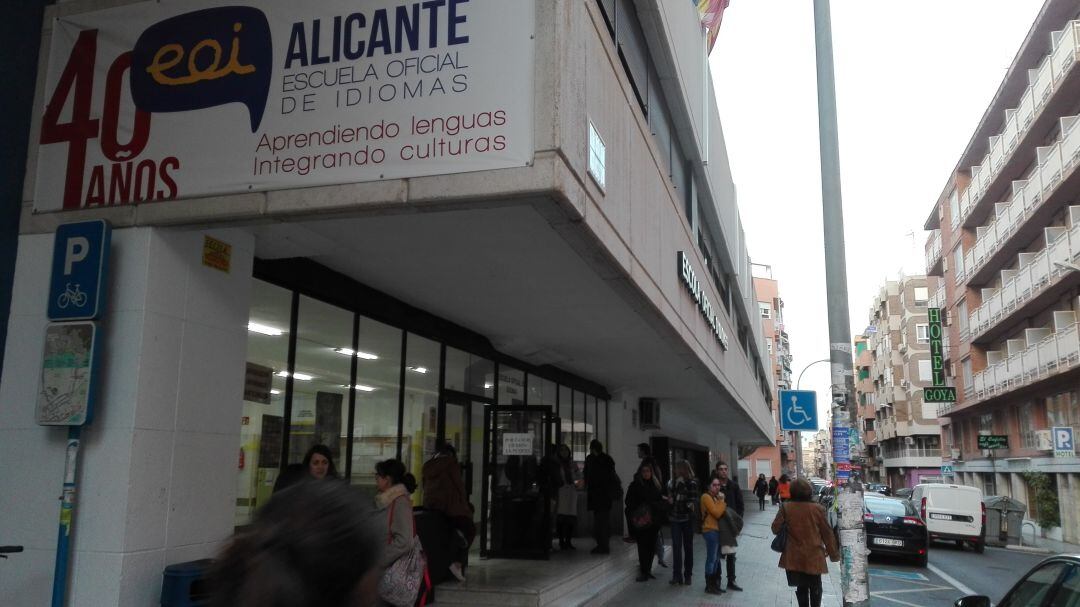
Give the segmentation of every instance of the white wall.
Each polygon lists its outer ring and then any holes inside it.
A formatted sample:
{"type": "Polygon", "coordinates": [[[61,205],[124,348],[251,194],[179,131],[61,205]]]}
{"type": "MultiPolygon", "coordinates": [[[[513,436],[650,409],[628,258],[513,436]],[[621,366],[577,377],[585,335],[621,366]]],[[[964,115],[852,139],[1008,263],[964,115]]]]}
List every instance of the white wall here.
{"type": "MultiPolygon", "coordinates": [[[[238,230],[205,231],[233,246],[230,274],[201,265],[204,232],[131,227],[114,231],[106,317],[100,322],[104,337],[103,372],[95,421],[84,430],[71,571],[70,605],[157,605],[164,565],[211,555],[232,532],[239,420],[246,351],[246,325],[254,243],[250,235],[238,230]]],[[[25,545],[26,552],[5,560],[0,578],[0,605],[44,605],[50,598],[67,430],[36,426],[34,412],[46,321],[45,313],[53,234],[20,236],[5,360],[0,390],[0,519],[19,523],[2,527],[0,543],[25,545]]]]}

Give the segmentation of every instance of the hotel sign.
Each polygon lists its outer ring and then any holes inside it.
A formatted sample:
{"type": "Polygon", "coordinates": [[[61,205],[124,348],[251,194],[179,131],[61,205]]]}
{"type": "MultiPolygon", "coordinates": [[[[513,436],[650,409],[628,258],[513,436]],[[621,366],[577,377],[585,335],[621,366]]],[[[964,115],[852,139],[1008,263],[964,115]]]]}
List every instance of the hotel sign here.
{"type": "Polygon", "coordinates": [[[956,402],[956,388],[946,386],[945,375],[944,354],[942,342],[943,333],[941,319],[941,308],[928,308],[928,334],[930,342],[930,357],[933,388],[923,388],[923,401],[930,403],[947,403],[956,402]]]}
{"type": "Polygon", "coordinates": [[[679,274],[684,285],[694,299],[700,312],[724,351],[728,350],[728,338],[719,318],[713,312],[712,305],[702,285],[696,276],[688,255],[683,251],[679,251],[677,257],[679,274]]]}
{"type": "Polygon", "coordinates": [[[33,207],[38,212],[107,207],[221,194],[396,179],[528,166],[533,157],[535,1],[531,0],[386,0],[297,2],[293,0],[191,0],[170,2],[144,2],[60,17],[51,21],[33,207]]]}

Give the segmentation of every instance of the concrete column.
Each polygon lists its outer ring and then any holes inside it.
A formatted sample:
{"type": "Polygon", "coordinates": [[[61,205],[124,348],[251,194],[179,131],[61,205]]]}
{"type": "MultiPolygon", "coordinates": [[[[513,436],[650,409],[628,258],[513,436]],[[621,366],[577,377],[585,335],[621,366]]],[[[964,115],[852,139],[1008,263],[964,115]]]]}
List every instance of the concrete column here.
{"type": "MultiPolygon", "coordinates": [[[[187,231],[176,229],[131,228],[114,231],[107,309],[99,333],[104,338],[103,373],[95,421],[84,430],[71,571],[70,605],[154,606],[159,600],[162,569],[166,564],[210,556],[232,532],[246,343],[246,326],[254,244],[252,236],[240,230],[187,231]],[[205,233],[232,245],[231,270],[227,273],[201,264],[205,233]]],[[[20,525],[6,528],[3,543],[23,544],[28,551],[7,561],[0,576],[0,604],[48,605],[51,592],[66,430],[36,426],[33,412],[39,381],[53,234],[21,236],[15,276],[15,290],[0,397],[0,512],[19,513],[20,525]]]]}

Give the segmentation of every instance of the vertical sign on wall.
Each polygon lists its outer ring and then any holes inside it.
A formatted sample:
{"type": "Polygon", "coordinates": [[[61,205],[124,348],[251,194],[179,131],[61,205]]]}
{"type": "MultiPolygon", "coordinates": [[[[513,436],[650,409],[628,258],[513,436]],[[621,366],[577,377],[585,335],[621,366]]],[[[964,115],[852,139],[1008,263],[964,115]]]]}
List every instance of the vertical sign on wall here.
{"type": "Polygon", "coordinates": [[[933,388],[923,388],[923,401],[931,403],[950,403],[956,401],[956,392],[955,387],[946,386],[943,345],[942,338],[941,308],[928,308],[928,335],[930,344],[931,368],[933,388]]]}

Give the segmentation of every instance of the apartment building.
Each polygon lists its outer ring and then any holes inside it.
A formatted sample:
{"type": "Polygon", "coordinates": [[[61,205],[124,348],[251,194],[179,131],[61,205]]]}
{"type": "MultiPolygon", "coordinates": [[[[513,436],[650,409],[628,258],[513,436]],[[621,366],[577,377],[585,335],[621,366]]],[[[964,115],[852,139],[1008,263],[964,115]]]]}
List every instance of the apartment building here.
{"type": "MultiPolygon", "coordinates": [[[[773,277],[771,265],[752,264],[753,282],[761,324],[773,377],[774,390],[778,391],[792,388],[791,355],[789,337],[785,329],[783,317],[784,302],[779,294],[778,282],[773,277]]],[[[772,408],[775,427],[775,444],[758,448],[741,458],[739,466],[747,488],[751,488],[759,474],[764,474],[766,478],[783,474],[794,475],[795,471],[797,433],[781,432],[778,414],[779,406],[772,408]]],[[[774,393],[774,403],[780,402],[774,393]]]]}
{"type": "Polygon", "coordinates": [[[1080,541],[1080,462],[1072,450],[1056,449],[1051,428],[1080,430],[1080,345],[1077,324],[1080,308],[1080,170],[1080,68],[1076,67],[1080,41],[1080,8],[1074,0],[1046,0],[923,227],[930,231],[926,247],[927,274],[943,278],[941,287],[932,294],[930,306],[942,308],[947,321],[945,363],[958,390],[957,402],[941,405],[942,439],[957,482],[980,487],[987,493],[1009,495],[1031,506],[1033,496],[1021,474],[1030,471],[1047,473],[1059,498],[1061,526],[1047,531],[1074,542],[1080,541]],[[978,435],[1006,435],[1009,447],[992,451],[978,449],[978,435]]]}
{"type": "Polygon", "coordinates": [[[864,335],[855,340],[856,396],[859,406],[862,438],[867,447],[866,460],[852,465],[863,465],[865,479],[888,484],[895,489],[939,479],[941,462],[940,437],[936,404],[923,402],[922,387],[932,385],[929,327],[927,308],[931,286],[936,286],[937,280],[921,276],[906,276],[894,281],[886,281],[875,298],[869,312],[869,324],[864,335]]]}

